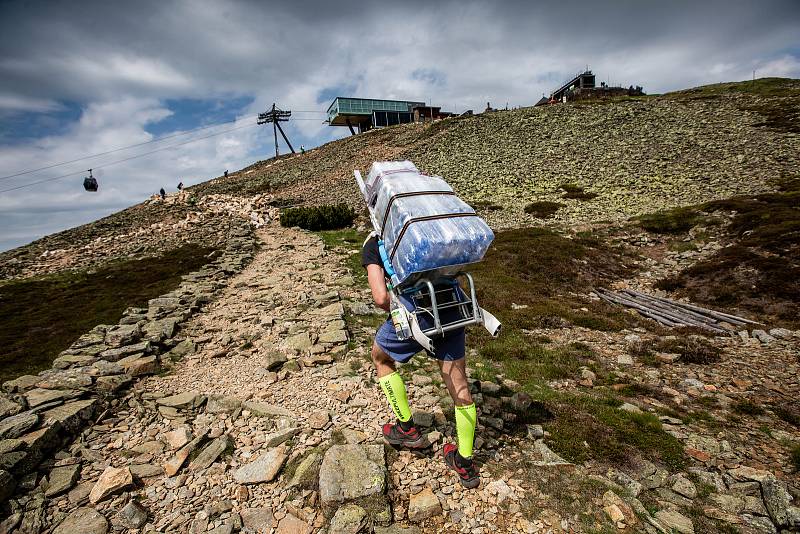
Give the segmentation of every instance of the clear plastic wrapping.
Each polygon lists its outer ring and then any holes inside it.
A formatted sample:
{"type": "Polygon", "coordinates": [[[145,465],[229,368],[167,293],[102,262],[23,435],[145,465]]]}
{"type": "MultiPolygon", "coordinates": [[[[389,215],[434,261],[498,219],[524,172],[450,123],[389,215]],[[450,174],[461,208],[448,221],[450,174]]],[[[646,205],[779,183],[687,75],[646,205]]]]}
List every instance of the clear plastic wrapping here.
{"type": "Polygon", "coordinates": [[[371,204],[388,253],[400,284],[412,280],[414,274],[432,271],[451,273],[456,267],[480,261],[493,240],[493,232],[471,207],[453,194],[452,188],[441,178],[420,175],[411,162],[376,162],[369,173],[367,195],[373,199],[371,204]]]}
{"type": "Polygon", "coordinates": [[[381,186],[381,182],[385,177],[393,175],[409,177],[415,175],[419,175],[419,171],[411,161],[405,160],[403,161],[394,161],[374,162],[371,167],[365,183],[367,191],[367,201],[370,206],[374,206],[377,194],[381,186]]]}
{"type": "MultiPolygon", "coordinates": [[[[374,212],[382,231],[386,220],[388,226],[387,208],[390,212],[390,216],[397,220],[398,214],[404,210],[409,211],[418,206],[422,206],[423,210],[417,216],[424,214],[428,215],[442,213],[441,209],[451,209],[445,206],[437,208],[444,194],[455,198],[452,188],[440,177],[427,176],[416,173],[400,173],[388,175],[381,181],[374,206],[374,212]],[[415,197],[416,202],[411,202],[411,196],[415,197]]],[[[472,211],[467,205],[461,202],[467,210],[472,211]]],[[[452,209],[464,209],[460,207],[452,209]]]]}

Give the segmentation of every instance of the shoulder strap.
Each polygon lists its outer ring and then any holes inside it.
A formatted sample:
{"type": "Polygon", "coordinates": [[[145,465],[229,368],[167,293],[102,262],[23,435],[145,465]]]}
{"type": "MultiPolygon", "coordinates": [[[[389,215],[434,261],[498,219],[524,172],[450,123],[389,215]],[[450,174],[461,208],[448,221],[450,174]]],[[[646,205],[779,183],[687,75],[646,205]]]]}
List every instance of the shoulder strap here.
{"type": "Polygon", "coordinates": [[[368,234],[366,238],[362,244],[362,248],[366,246],[367,242],[373,237],[376,237],[377,239],[377,234],[374,230],[368,234]]]}

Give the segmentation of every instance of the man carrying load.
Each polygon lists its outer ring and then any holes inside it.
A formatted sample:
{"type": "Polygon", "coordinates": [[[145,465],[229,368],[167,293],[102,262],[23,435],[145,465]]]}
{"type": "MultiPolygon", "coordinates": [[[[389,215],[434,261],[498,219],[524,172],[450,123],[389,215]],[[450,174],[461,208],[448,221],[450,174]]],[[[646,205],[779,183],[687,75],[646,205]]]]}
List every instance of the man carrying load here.
{"type": "MultiPolygon", "coordinates": [[[[472,459],[477,413],[467,382],[465,355],[465,329],[461,328],[434,340],[434,352],[427,354],[437,360],[443,380],[455,405],[455,416],[458,445],[446,444],[443,451],[445,463],[458,474],[461,484],[467,488],[476,488],[480,482],[479,471],[472,459]]],[[[393,322],[389,318],[377,331],[371,352],[379,383],[397,419],[396,423],[383,425],[383,436],[390,445],[419,449],[426,448],[429,444],[426,439],[414,425],[403,380],[396,370],[396,362],[405,363],[424,348],[412,338],[399,340],[393,322]]],[[[375,306],[390,312],[390,296],[386,283],[386,273],[379,253],[377,237],[373,236],[365,242],[362,252],[362,265],[366,268],[370,287],[375,306]]]]}
{"type": "Polygon", "coordinates": [[[396,371],[396,363],[407,363],[415,354],[424,351],[437,361],[443,379],[455,406],[457,445],[445,444],[443,451],[445,464],[457,473],[462,486],[473,489],[480,484],[479,471],[472,458],[477,414],[467,381],[465,357],[465,326],[482,324],[493,336],[499,333],[500,323],[489,313],[478,306],[475,287],[471,276],[463,268],[480,261],[494,238],[493,232],[471,207],[457,197],[450,186],[440,177],[424,175],[410,161],[374,162],[366,180],[355,170],[356,181],[367,203],[367,211],[375,232],[364,243],[362,259],[375,305],[391,313],[390,318],[377,331],[371,353],[379,382],[397,421],[383,426],[384,439],[392,445],[418,449],[429,447],[429,443],[414,425],[403,380],[396,371]]]}

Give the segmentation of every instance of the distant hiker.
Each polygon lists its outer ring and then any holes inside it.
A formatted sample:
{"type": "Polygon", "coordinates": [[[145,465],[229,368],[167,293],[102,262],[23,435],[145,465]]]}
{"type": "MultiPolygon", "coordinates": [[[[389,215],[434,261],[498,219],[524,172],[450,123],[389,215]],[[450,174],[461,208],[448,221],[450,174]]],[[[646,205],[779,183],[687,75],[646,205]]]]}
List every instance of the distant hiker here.
{"type": "Polygon", "coordinates": [[[227,178],[229,173],[228,170],[225,170],[224,173],[224,177],[227,178]]]}
{"type": "Polygon", "coordinates": [[[183,183],[184,182],[179,182],[178,186],[177,187],[178,190],[181,191],[182,191],[184,186],[183,183]]]}
{"type": "Polygon", "coordinates": [[[301,152],[301,154],[305,154],[305,150],[304,145],[302,145],[300,146],[301,152]]]}
{"type": "Polygon", "coordinates": [[[165,200],[166,193],[164,188],[162,187],[159,192],[159,194],[163,201],[164,198],[165,200]]]}
{"type": "MultiPolygon", "coordinates": [[[[445,464],[458,474],[460,483],[467,488],[476,488],[480,483],[479,471],[472,458],[477,415],[475,404],[469,390],[466,373],[465,348],[465,331],[463,327],[449,332],[434,341],[434,352],[427,355],[437,361],[442,377],[455,406],[455,419],[458,445],[446,444],[443,450],[445,464]]],[[[417,353],[423,351],[423,347],[413,338],[399,339],[393,321],[389,319],[377,330],[371,353],[379,383],[397,420],[395,424],[388,423],[383,425],[382,431],[385,441],[391,445],[422,449],[431,445],[414,424],[403,380],[396,370],[396,362],[406,363],[417,353]]],[[[388,312],[393,301],[387,288],[387,275],[380,253],[377,237],[373,236],[364,243],[362,254],[362,264],[367,271],[369,285],[375,305],[388,312]]]]}

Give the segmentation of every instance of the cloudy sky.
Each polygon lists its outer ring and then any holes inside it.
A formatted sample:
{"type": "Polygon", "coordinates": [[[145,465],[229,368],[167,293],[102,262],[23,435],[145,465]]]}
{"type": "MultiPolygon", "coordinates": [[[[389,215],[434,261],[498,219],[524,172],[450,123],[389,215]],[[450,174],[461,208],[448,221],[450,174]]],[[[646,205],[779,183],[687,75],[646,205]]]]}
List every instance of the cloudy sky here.
{"type": "Polygon", "coordinates": [[[256,114],[273,104],[295,111],[286,131],[294,144],[311,147],[348,134],[346,129],[323,125],[324,112],[334,95],[431,101],[447,110],[483,109],[487,100],[497,107],[530,105],[572,74],[588,66],[603,80],[626,85],[642,85],[648,93],[657,93],[708,83],[766,76],[800,77],[800,1],[681,1],[601,0],[545,2],[380,2],[169,0],[50,2],[5,0],[0,7],[0,251],[53,232],[87,222],[143,200],[163,186],[170,192],[180,180],[189,186],[269,156],[273,145],[271,128],[254,126],[256,114]],[[16,189],[24,185],[94,167],[101,192],[84,193],[80,174],[16,189]],[[19,176],[13,174],[164,137],[170,139],[19,176]],[[143,157],[134,157],[158,148],[165,150],[143,157]],[[202,127],[191,135],[174,135],[202,127]]]}

